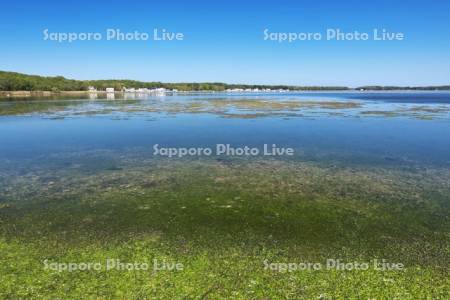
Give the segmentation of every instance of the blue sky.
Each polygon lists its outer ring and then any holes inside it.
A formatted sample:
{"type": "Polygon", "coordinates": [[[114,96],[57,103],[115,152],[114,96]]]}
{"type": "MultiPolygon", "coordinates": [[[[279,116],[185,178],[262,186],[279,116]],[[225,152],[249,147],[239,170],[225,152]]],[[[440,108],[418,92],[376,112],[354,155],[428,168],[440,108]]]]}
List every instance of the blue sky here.
{"type": "Polygon", "coordinates": [[[0,70],[52,76],[57,75],[78,79],[98,79],[123,78],[150,81],[179,82],[184,81],[216,81],[232,83],[286,84],[301,85],[336,85],[355,86],[369,84],[396,85],[431,85],[450,84],[450,1],[293,1],[261,1],[257,2],[231,1],[115,1],[18,1],[3,2],[0,23],[0,70]],[[51,32],[99,32],[105,35],[106,28],[117,28],[124,32],[130,31],[151,32],[155,28],[184,33],[184,41],[105,41],[80,41],[61,43],[43,40],[43,30],[47,29],[51,32]],[[328,28],[339,28],[345,32],[371,32],[375,28],[405,33],[404,41],[300,41],[289,43],[264,40],[264,29],[274,32],[324,32],[328,28]]]}

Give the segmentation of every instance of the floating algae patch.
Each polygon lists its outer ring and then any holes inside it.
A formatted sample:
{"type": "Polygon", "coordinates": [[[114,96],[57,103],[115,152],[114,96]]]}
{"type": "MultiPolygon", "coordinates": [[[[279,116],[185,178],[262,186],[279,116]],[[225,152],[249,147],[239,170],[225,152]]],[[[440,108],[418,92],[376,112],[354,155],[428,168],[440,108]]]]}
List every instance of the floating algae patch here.
{"type": "Polygon", "coordinates": [[[271,113],[275,115],[286,114],[313,109],[327,109],[325,110],[352,109],[359,108],[362,104],[357,102],[331,101],[320,100],[316,101],[297,100],[267,99],[251,99],[245,98],[241,99],[227,98],[223,99],[211,98],[212,99],[204,98],[195,100],[189,99],[180,100],[175,97],[168,100],[149,99],[145,100],[114,100],[108,101],[104,100],[52,101],[16,101],[2,102],[0,108],[1,115],[15,115],[33,113],[58,114],[58,117],[99,115],[119,113],[166,113],[170,114],[191,113],[226,114],[232,115],[236,112],[251,112],[257,114],[263,113],[267,115],[271,113]]]}
{"type": "Polygon", "coordinates": [[[66,111],[70,106],[75,105],[81,103],[74,101],[43,101],[38,100],[34,101],[0,101],[0,116],[13,115],[19,115],[35,113],[49,113],[53,112],[66,111]]]}
{"type": "Polygon", "coordinates": [[[291,112],[287,113],[283,113],[281,112],[277,113],[271,112],[259,112],[257,113],[218,113],[219,116],[226,118],[247,119],[254,119],[268,117],[280,117],[286,119],[293,117],[303,117],[304,115],[305,114],[291,112]]]}
{"type": "MultiPolygon", "coordinates": [[[[427,105],[429,106],[419,105],[421,106],[413,105],[405,105],[399,106],[393,105],[395,106],[390,107],[390,110],[363,110],[358,113],[361,115],[369,115],[387,117],[408,117],[425,120],[430,120],[436,118],[449,117],[450,106],[435,106],[427,105]]],[[[371,105],[371,107],[376,107],[376,105],[371,105]]]]}
{"type": "Polygon", "coordinates": [[[436,113],[446,113],[450,112],[450,107],[448,106],[415,106],[404,110],[406,111],[415,112],[436,113]]]}
{"type": "Polygon", "coordinates": [[[286,101],[278,99],[263,100],[261,99],[226,99],[218,100],[214,99],[214,100],[207,101],[215,107],[225,107],[230,106],[238,109],[259,110],[297,110],[303,108],[321,108],[334,109],[357,108],[361,106],[361,104],[356,102],[349,102],[327,101],[286,101]]]}
{"type": "Polygon", "coordinates": [[[375,115],[387,117],[393,117],[397,115],[398,114],[394,111],[363,111],[359,113],[362,115],[375,115]]]}

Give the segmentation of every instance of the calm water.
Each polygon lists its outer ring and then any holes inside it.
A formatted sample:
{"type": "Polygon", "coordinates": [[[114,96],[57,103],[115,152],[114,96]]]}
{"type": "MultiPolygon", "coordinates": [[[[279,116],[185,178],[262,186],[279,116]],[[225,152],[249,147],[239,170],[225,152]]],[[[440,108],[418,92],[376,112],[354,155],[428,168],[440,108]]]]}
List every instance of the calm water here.
{"type": "Polygon", "coordinates": [[[52,161],[64,165],[75,159],[80,160],[97,151],[110,151],[123,157],[131,154],[152,157],[152,147],[155,143],[165,147],[213,147],[217,144],[230,144],[237,147],[246,145],[261,148],[263,144],[276,144],[281,147],[295,147],[295,159],[319,161],[330,163],[416,166],[429,165],[444,167],[450,166],[450,93],[427,92],[407,93],[392,93],[300,93],[278,94],[226,94],[222,93],[178,95],[155,97],[140,95],[116,95],[114,99],[105,99],[102,95],[92,96],[88,99],[34,99],[0,102],[0,166],[5,170],[52,161]]]}

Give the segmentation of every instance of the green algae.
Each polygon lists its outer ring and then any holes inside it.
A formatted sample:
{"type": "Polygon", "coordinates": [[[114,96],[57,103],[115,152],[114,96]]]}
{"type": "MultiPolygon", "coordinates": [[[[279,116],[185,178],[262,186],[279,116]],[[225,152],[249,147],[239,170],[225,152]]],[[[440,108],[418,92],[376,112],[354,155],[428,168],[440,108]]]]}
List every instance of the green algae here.
{"type": "Polygon", "coordinates": [[[0,273],[2,277],[0,293],[3,297],[80,297],[109,298],[113,297],[140,298],[206,297],[215,298],[288,297],[303,298],[332,297],[356,298],[360,297],[443,298],[449,295],[449,287],[450,205],[450,175],[448,169],[421,169],[342,166],[296,161],[246,159],[158,160],[101,152],[82,155],[83,159],[104,157],[94,168],[86,168],[92,164],[79,161],[63,169],[46,164],[47,168],[31,168],[25,173],[0,172],[0,217],[0,247],[2,251],[0,273]],[[65,262],[102,261],[108,258],[150,262],[155,258],[184,263],[185,270],[181,272],[127,271],[60,272],[43,269],[43,259],[65,262]],[[329,258],[364,261],[377,258],[404,263],[406,271],[315,271],[277,272],[264,270],[263,260],[288,262],[323,261],[329,258]]]}

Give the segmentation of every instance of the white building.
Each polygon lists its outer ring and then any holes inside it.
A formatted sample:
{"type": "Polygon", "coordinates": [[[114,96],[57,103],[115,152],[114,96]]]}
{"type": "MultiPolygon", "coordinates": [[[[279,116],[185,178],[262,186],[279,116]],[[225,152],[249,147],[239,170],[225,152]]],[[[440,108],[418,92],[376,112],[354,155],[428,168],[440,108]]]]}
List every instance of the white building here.
{"type": "Polygon", "coordinates": [[[114,88],[108,87],[110,88],[106,88],[106,93],[114,93],[114,88]]]}

